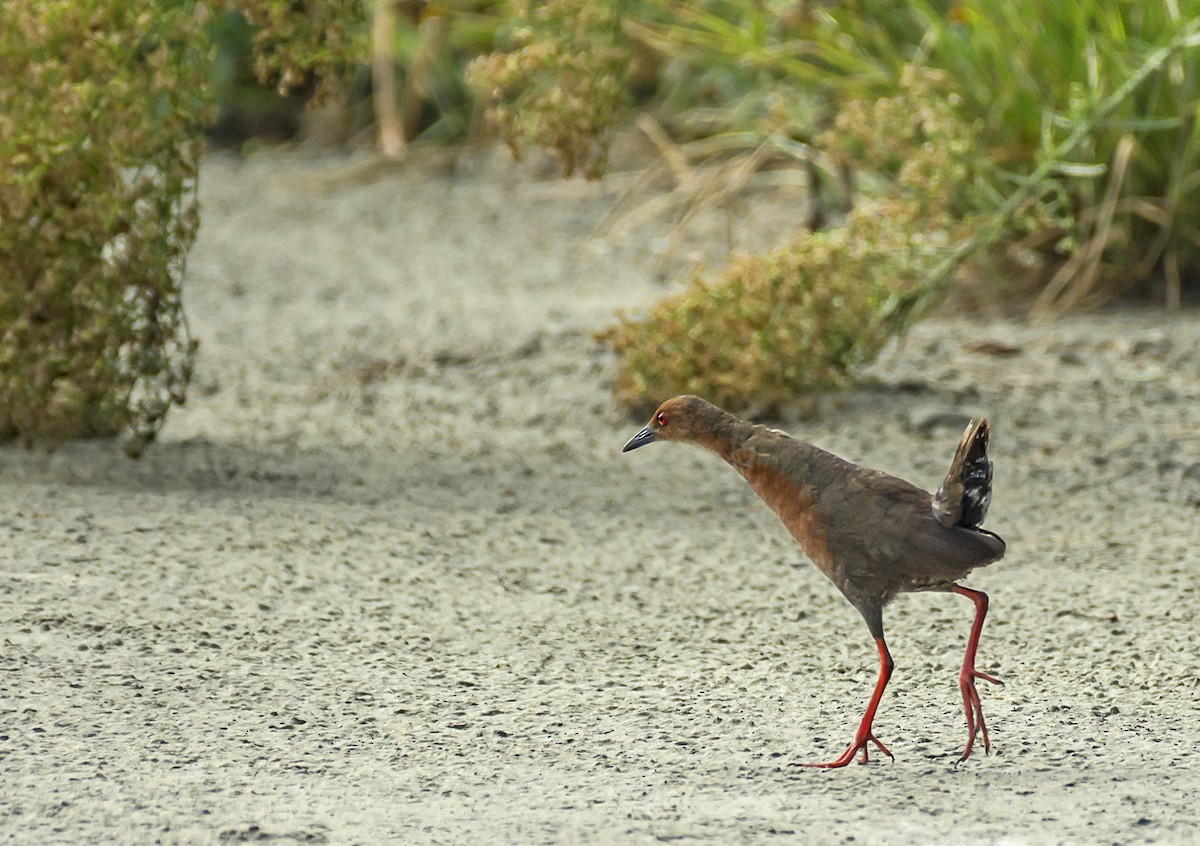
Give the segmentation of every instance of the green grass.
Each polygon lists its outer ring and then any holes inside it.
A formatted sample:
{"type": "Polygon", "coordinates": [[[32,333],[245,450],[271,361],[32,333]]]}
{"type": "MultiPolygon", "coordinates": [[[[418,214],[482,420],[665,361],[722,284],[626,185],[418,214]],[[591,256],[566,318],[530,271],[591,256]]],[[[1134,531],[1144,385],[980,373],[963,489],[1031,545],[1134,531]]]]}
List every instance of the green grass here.
{"type": "Polygon", "coordinates": [[[895,95],[904,68],[912,65],[946,72],[963,119],[980,129],[978,182],[962,186],[961,213],[992,212],[1054,152],[1055,162],[1010,221],[1008,241],[1034,268],[1023,281],[1032,286],[1035,311],[1100,302],[1145,279],[1153,279],[1160,302],[1178,306],[1184,279],[1200,262],[1200,134],[1195,121],[1200,102],[1197,47],[1180,47],[1065,151],[1061,144],[1160,47],[1200,17],[1200,0],[1086,0],[1076,3],[1046,3],[1039,0],[913,0],[846,0],[824,4],[765,3],[760,0],[721,0],[717,2],[646,2],[630,6],[624,30],[671,61],[659,103],[659,121],[679,138],[727,137],[724,149],[754,150],[774,134],[809,143],[849,99],[895,95]]]}

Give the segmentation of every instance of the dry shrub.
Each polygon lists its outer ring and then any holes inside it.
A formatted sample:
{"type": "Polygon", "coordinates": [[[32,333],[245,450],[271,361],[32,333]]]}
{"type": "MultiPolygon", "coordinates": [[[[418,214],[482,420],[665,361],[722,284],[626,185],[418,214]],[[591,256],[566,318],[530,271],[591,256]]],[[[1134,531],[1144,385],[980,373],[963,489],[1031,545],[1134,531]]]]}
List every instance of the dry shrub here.
{"type": "Polygon", "coordinates": [[[771,407],[808,394],[842,387],[859,367],[872,361],[889,340],[905,330],[916,308],[937,292],[951,245],[969,226],[954,214],[955,187],[968,181],[975,131],[954,115],[953,98],[943,94],[937,77],[909,73],[898,96],[848,104],[822,143],[836,156],[890,176],[877,196],[858,205],[838,228],[816,232],[801,231],[787,244],[768,254],[741,256],[715,273],[695,273],[686,290],[655,305],[645,317],[625,316],[599,336],[617,351],[621,359],[614,389],[619,401],[641,411],[674,394],[693,393],[734,409],[771,407]]]}
{"type": "Polygon", "coordinates": [[[183,46],[197,43],[200,28],[192,8],[129,0],[6,0],[0,36],[0,241],[0,438],[54,444],[69,438],[110,436],[129,431],[128,451],[134,455],[155,435],[172,403],[183,403],[196,345],[188,336],[179,297],[183,263],[198,226],[195,186],[200,126],[206,115],[207,62],[183,46]]]}
{"type": "Polygon", "coordinates": [[[365,62],[369,54],[366,24],[367,0],[230,0],[229,6],[239,12],[258,29],[254,41],[255,71],[261,81],[275,85],[281,94],[286,95],[312,81],[316,84],[316,101],[341,94],[347,77],[359,62],[365,62]]]}
{"type": "Polygon", "coordinates": [[[568,175],[580,170],[591,178],[598,178],[604,170],[613,126],[624,102],[631,55],[629,45],[620,32],[619,4],[595,3],[585,0],[550,0],[513,2],[516,19],[512,28],[510,49],[475,59],[468,68],[468,81],[488,106],[484,118],[505,140],[516,157],[522,145],[532,143],[547,149],[556,157],[568,175]]]}

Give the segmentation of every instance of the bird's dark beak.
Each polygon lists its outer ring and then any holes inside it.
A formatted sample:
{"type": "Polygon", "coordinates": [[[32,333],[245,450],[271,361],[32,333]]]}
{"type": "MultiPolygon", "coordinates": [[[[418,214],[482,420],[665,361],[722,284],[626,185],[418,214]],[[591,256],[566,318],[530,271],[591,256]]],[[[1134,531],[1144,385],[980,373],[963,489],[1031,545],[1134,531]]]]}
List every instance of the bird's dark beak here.
{"type": "Polygon", "coordinates": [[[655,432],[648,426],[646,426],[632,437],[624,446],[621,452],[627,452],[655,441],[655,432]]]}

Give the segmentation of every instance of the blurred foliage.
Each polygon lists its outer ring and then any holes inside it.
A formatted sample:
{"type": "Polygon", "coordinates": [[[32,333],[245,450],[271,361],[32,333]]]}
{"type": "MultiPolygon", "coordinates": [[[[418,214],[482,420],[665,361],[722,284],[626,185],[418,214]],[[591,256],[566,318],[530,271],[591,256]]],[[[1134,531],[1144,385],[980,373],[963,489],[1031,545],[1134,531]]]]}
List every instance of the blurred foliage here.
{"type": "Polygon", "coordinates": [[[604,336],[622,355],[617,394],[633,405],[681,392],[702,393],[727,405],[768,404],[841,384],[938,295],[960,261],[998,259],[997,301],[1026,283],[1035,312],[1100,303],[1150,278],[1167,304],[1179,305],[1186,282],[1200,278],[1200,58],[1200,0],[1089,0],[1074,4],[967,0],[627,0],[593,3],[582,0],[231,0],[202,29],[192,0],[7,0],[0,41],[0,414],[0,438],[55,439],[133,431],[132,451],[153,437],[172,402],[182,401],[194,354],[178,301],[183,258],[196,230],[194,131],[207,118],[206,75],[228,100],[245,79],[236,59],[209,66],[194,44],[217,44],[225,58],[244,54],[261,80],[304,101],[369,99],[372,12],[396,11],[393,43],[378,54],[397,74],[398,118],[405,137],[459,138],[480,115],[515,151],[531,143],[549,149],[568,173],[602,174],[614,128],[634,103],[656,113],[640,123],[668,158],[745,159],[745,168],[801,167],[819,188],[823,172],[845,189],[848,212],[835,229],[797,234],[774,252],[736,258],[726,269],[694,275],[686,291],[659,304],[644,318],[625,317],[604,336]]]}
{"type": "Polygon", "coordinates": [[[281,95],[276,86],[266,86],[259,82],[255,66],[254,46],[257,30],[237,11],[227,8],[205,20],[204,27],[205,38],[214,46],[210,86],[217,108],[215,120],[206,129],[206,142],[214,149],[226,148],[239,149],[253,139],[277,143],[289,141],[300,132],[306,100],[301,91],[281,95]]]}
{"type": "Polygon", "coordinates": [[[949,246],[972,225],[951,212],[956,185],[969,180],[976,154],[975,128],[958,118],[944,78],[914,71],[904,74],[902,90],[893,97],[847,102],[834,127],[820,140],[842,158],[888,173],[887,181],[873,200],[856,206],[839,227],[819,232],[802,231],[789,243],[770,253],[740,256],[714,274],[696,273],[685,292],[657,303],[646,317],[625,317],[599,336],[621,355],[615,392],[619,401],[645,412],[665,397],[693,392],[731,409],[777,405],[808,393],[843,387],[856,368],[873,360],[887,341],[902,331],[944,271],[949,246]]]}
{"type": "Polygon", "coordinates": [[[368,0],[227,0],[227,6],[241,14],[256,30],[254,37],[255,70],[260,79],[276,86],[282,95],[312,84],[317,100],[339,93],[352,76],[357,62],[362,62],[369,53],[367,32],[368,0]]]}
{"type": "MultiPolygon", "coordinates": [[[[975,195],[973,209],[991,210],[1104,100],[1124,82],[1155,48],[1167,43],[1200,18],[1200,0],[1089,0],[1079,3],[1044,3],[1034,0],[995,3],[984,0],[923,0],[901,5],[878,0],[829,4],[813,33],[842,33],[887,79],[912,58],[951,74],[966,118],[982,122],[983,158],[992,168],[989,191],[975,195]]],[[[1200,133],[1195,122],[1200,105],[1200,48],[1185,42],[1049,172],[1009,237],[1040,272],[1031,273],[1036,311],[1104,302],[1151,275],[1161,279],[1160,296],[1168,305],[1179,306],[1182,277],[1200,278],[1200,133]]]]}
{"type": "Polygon", "coordinates": [[[0,36],[0,241],[0,438],[54,444],[68,438],[111,436],[128,431],[127,451],[135,455],[154,437],[171,405],[183,402],[196,346],[188,335],[179,297],[184,258],[199,225],[195,192],[200,129],[210,116],[205,93],[209,70],[205,56],[181,45],[196,45],[200,26],[192,3],[138,0],[6,0],[0,36]]]}
{"type": "MultiPolygon", "coordinates": [[[[1070,5],[1021,0],[998,4],[981,0],[664,0],[512,0],[424,6],[421,15],[475,11],[480,33],[468,50],[450,51],[438,74],[450,78],[469,61],[467,77],[487,120],[516,153],[531,143],[549,150],[569,173],[601,174],[614,128],[636,101],[657,118],[638,121],[677,171],[690,172],[692,159],[745,159],[745,168],[803,167],[815,192],[825,183],[845,189],[848,216],[830,231],[802,232],[772,253],[738,258],[721,271],[694,275],[686,292],[661,302],[644,318],[625,317],[603,335],[622,355],[616,393],[627,403],[649,403],[671,393],[698,392],[731,406],[779,402],[796,393],[836,387],[941,294],[960,263],[971,258],[977,276],[991,277],[992,302],[1012,302],[1018,292],[1035,312],[1100,303],[1147,279],[1156,279],[1161,300],[1178,306],[1185,279],[1200,279],[1200,145],[1197,53],[1200,0],[1088,0],[1070,5]]],[[[299,11],[281,0],[245,4],[299,11]]],[[[305,60],[298,65],[321,72],[331,64],[305,60]]],[[[344,18],[361,27],[362,7],[344,18]]],[[[830,222],[818,205],[813,224],[830,222]]],[[[266,24],[288,33],[280,17],[266,24]]]]}
{"type": "MultiPolygon", "coordinates": [[[[355,130],[375,118],[373,114],[364,117],[358,112],[370,112],[371,69],[371,16],[377,4],[371,0],[335,0],[331,2],[280,0],[230,0],[227,7],[235,16],[224,15],[209,33],[221,46],[218,62],[221,104],[243,103],[242,120],[255,125],[253,111],[280,107],[262,100],[239,74],[244,50],[243,22],[249,22],[252,48],[249,60],[258,81],[273,86],[281,95],[302,97],[312,106],[332,101],[351,110],[355,130]]],[[[492,50],[497,33],[513,21],[513,13],[499,0],[447,0],[433,3],[420,0],[392,0],[396,25],[391,46],[406,140],[456,140],[468,133],[476,107],[464,72],[469,61],[492,50]]]]}
{"type": "Polygon", "coordinates": [[[631,56],[629,45],[620,30],[622,2],[596,3],[589,0],[514,0],[512,7],[516,17],[508,27],[506,50],[476,59],[468,69],[468,79],[490,105],[486,113],[487,122],[500,133],[516,156],[522,143],[532,142],[553,152],[568,175],[578,170],[594,178],[604,172],[611,132],[626,97],[631,56]]]}
{"type": "MultiPolygon", "coordinates": [[[[699,393],[729,406],[770,405],[805,392],[836,387],[941,294],[959,263],[972,256],[983,267],[990,253],[1020,258],[1004,269],[1034,289],[1034,311],[1099,303],[1159,269],[1166,304],[1179,305],[1182,276],[1198,277],[1200,190],[1196,77],[1200,3],[1183,15],[1176,6],[1113,2],[1049,8],[1037,3],[895,4],[865,0],[803,7],[792,44],[775,42],[761,25],[738,29],[694,6],[675,19],[641,31],[661,50],[698,62],[706,51],[779,80],[774,89],[806,87],[811,112],[837,115],[834,129],[796,151],[813,162],[817,149],[832,153],[860,177],[894,174],[897,189],[852,210],[841,227],[830,232],[804,234],[771,255],[737,259],[712,280],[696,277],[682,295],[660,302],[644,319],[624,318],[602,335],[621,355],[615,390],[619,399],[642,410],[672,393],[699,393]],[[929,111],[935,102],[949,103],[957,120],[973,131],[935,137],[929,111]],[[945,85],[911,87],[913,67],[925,68],[945,85]],[[926,249],[935,233],[950,234],[953,247],[937,253],[926,249]],[[895,107],[912,115],[912,124],[884,118],[895,107]],[[970,148],[938,149],[971,135],[970,148]]],[[[737,125],[738,110],[726,108],[724,134],[749,136],[789,131],[787,120],[737,125]]],[[[759,20],[761,3],[723,3],[742,22],[759,20]]],[[[1008,278],[998,280],[1001,292],[1017,288],[1008,278]]]]}
{"type": "MultiPolygon", "coordinates": [[[[960,195],[963,213],[995,212],[1016,187],[1158,47],[1200,18],[1200,0],[1106,0],[1048,5],[1038,0],[996,3],[985,0],[833,0],[815,3],[792,0],[631,0],[618,4],[622,33],[657,56],[658,120],[678,140],[707,139],[693,149],[724,156],[773,148],[812,162],[812,150],[778,141],[810,142],[850,99],[896,94],[903,68],[913,65],[947,72],[964,120],[981,128],[979,181],[960,195]]],[[[1034,311],[1100,303],[1149,278],[1158,278],[1161,299],[1177,307],[1184,279],[1200,279],[1200,134],[1195,117],[1200,106],[1200,52],[1192,45],[1179,49],[1056,164],[1011,221],[999,253],[1010,257],[999,285],[1031,290],[1034,311]]],[[[552,102],[544,96],[528,116],[504,114],[509,142],[538,143],[559,152],[571,128],[547,134],[528,127],[551,125],[552,102]]],[[[518,53],[489,59],[487,67],[537,66],[515,88],[554,89],[554,55],[535,51],[539,63],[518,53]]],[[[594,113],[612,123],[611,91],[596,99],[594,113]]],[[[563,116],[588,114],[588,105],[573,101],[563,116]]],[[[591,132],[600,121],[575,121],[576,133],[591,132]]],[[[539,41],[551,41],[555,20],[549,18],[539,41]]],[[[594,25],[594,37],[606,36],[612,29],[605,22],[594,25]]],[[[522,110],[521,99],[510,99],[509,112],[522,110]]],[[[493,92],[507,97],[511,87],[500,86],[493,92]]],[[[586,38],[573,31],[570,41],[581,44],[586,38]]]]}
{"type": "MultiPolygon", "coordinates": [[[[980,124],[979,179],[960,198],[963,213],[995,211],[1025,177],[1159,45],[1200,17],[1200,0],[1091,0],[1066,5],[1020,0],[998,4],[987,0],[628,0],[447,0],[441,3],[402,2],[396,54],[399,74],[407,74],[422,53],[420,20],[440,15],[450,22],[417,92],[434,105],[422,125],[445,139],[469,128],[477,94],[487,123],[517,152],[527,144],[547,148],[568,171],[597,176],[604,169],[611,133],[632,101],[649,97],[657,119],[676,142],[703,141],[688,148],[689,156],[760,154],[760,166],[822,164],[809,145],[849,100],[896,94],[903,68],[912,65],[947,72],[965,122],[980,124]]],[[[1198,50],[1180,50],[1058,163],[1015,216],[995,255],[1007,259],[994,281],[1006,288],[1032,290],[1035,311],[1099,303],[1151,277],[1165,303],[1178,305],[1184,280],[1200,278],[1200,155],[1198,50]]],[[[367,63],[369,0],[232,0],[255,25],[259,74],[286,89],[309,83],[324,91],[367,63]]]]}

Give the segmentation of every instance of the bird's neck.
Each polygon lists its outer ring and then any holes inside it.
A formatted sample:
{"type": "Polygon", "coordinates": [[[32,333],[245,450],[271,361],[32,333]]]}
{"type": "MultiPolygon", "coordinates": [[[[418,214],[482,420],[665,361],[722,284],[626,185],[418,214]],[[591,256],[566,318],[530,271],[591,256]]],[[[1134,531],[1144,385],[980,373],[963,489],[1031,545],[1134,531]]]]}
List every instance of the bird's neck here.
{"type": "Polygon", "coordinates": [[[734,455],[752,434],[757,427],[753,424],[723,412],[719,412],[709,422],[702,435],[695,438],[697,444],[711,451],[731,464],[734,455]]]}

